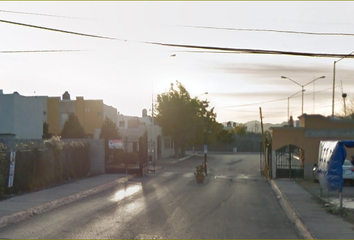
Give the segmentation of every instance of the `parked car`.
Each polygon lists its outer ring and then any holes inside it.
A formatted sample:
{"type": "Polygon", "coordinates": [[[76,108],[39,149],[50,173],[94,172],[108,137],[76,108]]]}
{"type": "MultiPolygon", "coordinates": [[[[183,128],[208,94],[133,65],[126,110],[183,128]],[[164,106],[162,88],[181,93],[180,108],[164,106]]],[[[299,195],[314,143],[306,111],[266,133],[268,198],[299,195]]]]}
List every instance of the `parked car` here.
{"type": "MultiPolygon", "coordinates": [[[[346,159],[344,162],[342,167],[343,171],[343,178],[345,182],[349,182],[351,186],[354,186],[354,167],[351,161],[346,159]]],[[[318,171],[318,165],[316,164],[314,164],[313,171],[313,176],[314,182],[318,182],[319,178],[318,179],[318,174],[317,169],[318,171]]]]}

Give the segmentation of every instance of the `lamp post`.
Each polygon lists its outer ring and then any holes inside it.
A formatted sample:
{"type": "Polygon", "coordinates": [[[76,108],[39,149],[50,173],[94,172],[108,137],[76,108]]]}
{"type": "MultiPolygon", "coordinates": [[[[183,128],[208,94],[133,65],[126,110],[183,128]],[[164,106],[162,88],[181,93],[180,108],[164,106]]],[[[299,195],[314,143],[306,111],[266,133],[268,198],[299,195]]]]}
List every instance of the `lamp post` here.
{"type": "Polygon", "coordinates": [[[288,121],[290,117],[289,112],[289,99],[294,96],[301,92],[303,90],[301,90],[295,93],[289,97],[288,98],[288,110],[287,108],[288,112],[288,119],[287,119],[288,121]]]}
{"type": "MultiPolygon", "coordinates": [[[[334,61],[333,72],[333,81],[332,96],[332,118],[334,118],[334,106],[335,90],[335,84],[336,68],[336,63],[337,63],[346,57],[341,57],[343,58],[338,59],[340,60],[334,61]]],[[[354,52],[354,51],[352,52],[351,52],[348,56],[353,54],[354,52]]]]}
{"type": "Polygon", "coordinates": [[[312,83],[317,80],[320,79],[325,78],[325,76],[323,76],[316,78],[313,80],[303,85],[302,85],[290,78],[283,76],[281,76],[281,78],[290,80],[291,81],[300,86],[302,88],[301,92],[302,90],[302,112],[301,112],[303,116],[304,99],[304,87],[311,83],[312,83]]]}

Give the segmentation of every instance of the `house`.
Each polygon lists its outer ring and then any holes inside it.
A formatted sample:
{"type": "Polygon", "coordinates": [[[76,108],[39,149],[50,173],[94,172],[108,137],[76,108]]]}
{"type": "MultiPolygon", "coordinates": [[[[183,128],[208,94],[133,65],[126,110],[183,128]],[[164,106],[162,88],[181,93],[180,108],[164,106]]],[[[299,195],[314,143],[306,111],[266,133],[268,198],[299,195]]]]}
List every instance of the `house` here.
{"type": "MultiPolygon", "coordinates": [[[[306,179],[312,179],[312,169],[314,164],[318,162],[319,144],[321,140],[354,140],[354,121],[349,119],[326,117],[322,115],[310,115],[304,114],[298,117],[299,121],[299,127],[292,127],[288,126],[284,127],[271,127],[272,142],[271,149],[272,153],[271,162],[271,170],[273,178],[279,178],[284,177],[288,178],[303,177],[306,179]]],[[[353,149],[347,149],[348,158],[349,157],[354,154],[353,149]]]]}
{"type": "Polygon", "coordinates": [[[136,141],[146,130],[148,139],[148,148],[149,154],[155,159],[159,159],[169,157],[174,155],[174,146],[170,137],[163,136],[161,127],[153,123],[153,119],[149,116],[147,116],[147,110],[143,108],[141,117],[131,116],[126,116],[118,113],[117,119],[117,123],[118,131],[121,137],[130,141],[136,141]]]}
{"type": "Polygon", "coordinates": [[[20,95],[17,91],[11,94],[4,94],[0,88],[0,134],[4,136],[25,139],[41,139],[43,132],[43,124],[47,119],[47,96],[34,96],[28,97],[20,95]]]}
{"type": "Polygon", "coordinates": [[[70,114],[74,114],[77,116],[80,123],[84,129],[86,135],[90,138],[98,139],[100,130],[104,121],[106,117],[110,119],[115,123],[117,118],[117,109],[113,107],[107,105],[103,103],[103,100],[85,100],[84,97],[78,97],[77,96],[75,100],[71,100],[70,95],[67,91],[62,95],[62,98],[58,97],[48,97],[47,104],[47,122],[49,126],[49,131],[50,133],[59,135],[64,126],[64,125],[70,114]]]}

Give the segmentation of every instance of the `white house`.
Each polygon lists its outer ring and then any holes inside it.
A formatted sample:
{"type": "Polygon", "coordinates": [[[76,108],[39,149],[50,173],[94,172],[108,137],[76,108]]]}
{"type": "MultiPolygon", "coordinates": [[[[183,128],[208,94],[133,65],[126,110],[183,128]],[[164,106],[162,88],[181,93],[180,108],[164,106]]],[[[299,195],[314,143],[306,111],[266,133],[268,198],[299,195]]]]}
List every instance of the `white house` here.
{"type": "Polygon", "coordinates": [[[17,138],[26,139],[41,139],[43,132],[43,124],[47,118],[47,96],[30,96],[32,97],[21,96],[19,93],[15,92],[11,94],[4,94],[2,89],[0,91],[0,134],[4,135],[8,134],[13,135],[17,138]]]}
{"type": "Polygon", "coordinates": [[[174,147],[170,137],[163,136],[161,127],[157,125],[152,123],[153,119],[149,116],[147,116],[147,112],[144,108],[142,112],[142,117],[130,116],[125,116],[121,114],[118,114],[117,119],[117,125],[119,133],[123,138],[132,139],[136,139],[140,137],[146,130],[149,144],[149,154],[153,156],[154,159],[166,158],[174,155],[174,147]]]}

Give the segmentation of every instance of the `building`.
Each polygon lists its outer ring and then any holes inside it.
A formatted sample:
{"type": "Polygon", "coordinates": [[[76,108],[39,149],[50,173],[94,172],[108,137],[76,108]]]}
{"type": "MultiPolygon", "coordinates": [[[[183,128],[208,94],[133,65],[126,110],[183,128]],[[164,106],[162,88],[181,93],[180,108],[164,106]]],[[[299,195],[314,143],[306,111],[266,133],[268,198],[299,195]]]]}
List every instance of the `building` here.
{"type": "Polygon", "coordinates": [[[60,135],[62,128],[63,130],[64,125],[70,114],[75,114],[83,128],[87,137],[96,139],[99,138],[99,133],[103,123],[106,117],[110,119],[115,123],[117,118],[117,109],[113,107],[104,104],[102,100],[86,100],[82,97],[76,97],[76,100],[71,100],[70,95],[67,91],[62,95],[62,99],[59,97],[48,97],[47,112],[48,112],[47,121],[49,128],[49,133],[60,135]]]}
{"type": "Polygon", "coordinates": [[[20,95],[17,91],[11,94],[4,94],[2,89],[0,91],[0,134],[4,136],[5,135],[11,136],[16,138],[27,139],[41,139],[43,134],[43,124],[47,119],[47,96],[36,96],[28,97],[20,95]]]}
{"type": "Polygon", "coordinates": [[[117,119],[117,125],[119,134],[123,139],[127,139],[129,141],[136,141],[146,130],[149,144],[148,148],[149,154],[155,159],[159,159],[169,157],[174,155],[174,147],[171,138],[166,136],[163,136],[161,127],[153,123],[153,119],[149,116],[147,116],[147,110],[143,108],[142,113],[142,117],[130,116],[125,116],[121,114],[118,114],[117,119]]]}
{"type": "Polygon", "coordinates": [[[115,123],[117,119],[117,109],[113,107],[104,104],[102,100],[86,100],[82,97],[76,97],[76,100],[71,100],[69,92],[65,92],[62,97],[34,96],[29,97],[23,96],[16,92],[9,94],[5,94],[0,89],[0,136],[5,137],[28,139],[42,139],[43,131],[43,124],[46,122],[49,126],[49,133],[59,135],[64,125],[70,114],[75,114],[78,118],[88,138],[99,138],[99,132],[106,117],[110,119],[115,123]]]}
{"type": "MultiPolygon", "coordinates": [[[[303,175],[305,179],[312,179],[312,169],[314,164],[318,162],[319,145],[320,141],[337,140],[354,140],[354,121],[349,119],[333,118],[331,116],[327,117],[320,115],[310,115],[304,114],[299,117],[299,127],[271,127],[272,143],[271,149],[272,151],[272,176],[279,178],[281,173],[281,168],[286,167],[294,168],[299,167],[303,169],[303,175]],[[284,157],[286,162],[290,162],[292,164],[280,164],[284,157]],[[293,157],[289,156],[289,152],[293,153],[293,157]],[[293,149],[295,151],[289,151],[289,149],[293,149]]],[[[353,149],[347,149],[347,157],[350,158],[350,156],[354,154],[353,149]]],[[[286,172],[290,173],[289,169],[285,169],[286,172]]]]}

